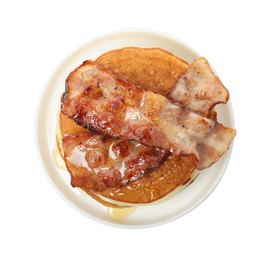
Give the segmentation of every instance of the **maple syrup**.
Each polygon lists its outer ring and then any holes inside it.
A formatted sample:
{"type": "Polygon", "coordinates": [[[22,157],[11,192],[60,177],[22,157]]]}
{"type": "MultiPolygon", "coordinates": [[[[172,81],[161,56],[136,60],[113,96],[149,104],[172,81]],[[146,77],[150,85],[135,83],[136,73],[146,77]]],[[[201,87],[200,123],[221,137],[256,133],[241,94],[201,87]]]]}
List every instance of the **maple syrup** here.
{"type": "Polygon", "coordinates": [[[108,211],[108,213],[113,220],[120,221],[125,219],[129,217],[137,208],[138,207],[131,207],[117,208],[113,208],[109,207],[107,211],[108,211]]]}

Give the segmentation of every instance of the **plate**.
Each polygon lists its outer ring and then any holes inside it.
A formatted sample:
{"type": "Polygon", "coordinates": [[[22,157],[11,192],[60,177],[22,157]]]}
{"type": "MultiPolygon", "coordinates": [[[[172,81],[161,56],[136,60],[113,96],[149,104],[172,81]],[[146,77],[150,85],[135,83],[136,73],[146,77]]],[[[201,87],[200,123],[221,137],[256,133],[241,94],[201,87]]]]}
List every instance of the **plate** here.
{"type": "MultiPolygon", "coordinates": [[[[231,153],[231,149],[225,154],[220,159],[216,164],[200,173],[193,183],[192,183],[180,192],[161,203],[139,207],[129,212],[128,216],[122,219],[112,217],[112,211],[106,207],[98,203],[78,189],[70,186],[70,175],[66,171],[59,168],[53,159],[53,152],[56,142],[55,134],[56,130],[57,113],[60,97],[64,90],[65,80],[70,72],[85,60],[90,59],[95,59],[106,51],[129,46],[146,47],[159,47],[171,52],[190,63],[196,58],[201,56],[197,52],[181,41],[171,36],[162,33],[145,30],[126,30],[107,34],[92,40],[82,46],[73,53],[60,65],[51,78],[42,93],[36,115],[36,138],[37,148],[40,160],[46,174],[51,183],[64,200],[84,215],[92,219],[102,223],[118,227],[131,228],[141,228],[150,227],[170,222],[184,215],[192,210],[207,198],[215,188],[221,179],[226,169],[231,153]]],[[[230,101],[225,105],[218,105],[217,109],[219,121],[228,127],[233,127],[233,114],[230,101]]]]}

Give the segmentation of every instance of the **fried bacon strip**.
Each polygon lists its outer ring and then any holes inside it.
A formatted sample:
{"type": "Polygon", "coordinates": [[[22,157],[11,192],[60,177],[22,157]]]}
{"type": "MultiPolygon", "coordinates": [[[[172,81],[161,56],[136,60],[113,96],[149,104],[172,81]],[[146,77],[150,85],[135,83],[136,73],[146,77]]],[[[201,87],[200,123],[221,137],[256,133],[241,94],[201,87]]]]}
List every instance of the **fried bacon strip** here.
{"type": "Polygon", "coordinates": [[[202,116],[187,109],[177,103],[173,104],[166,97],[143,90],[119,79],[101,65],[91,61],[86,61],[79,67],[70,74],[66,81],[66,90],[62,97],[62,106],[61,111],[78,124],[90,129],[106,135],[126,140],[133,140],[149,146],[157,147],[165,149],[177,155],[188,155],[193,154],[196,159],[196,165],[197,169],[203,169],[208,167],[218,160],[227,150],[236,133],[235,129],[227,128],[215,121],[202,116]]]}
{"type": "Polygon", "coordinates": [[[195,112],[202,114],[203,116],[207,116],[212,108],[217,104],[222,103],[226,103],[229,98],[229,94],[227,90],[223,85],[218,77],[214,75],[208,62],[205,58],[199,58],[194,61],[178,79],[173,89],[172,89],[167,97],[175,102],[179,102],[184,106],[195,112]]]}
{"type": "Polygon", "coordinates": [[[119,187],[124,185],[129,181],[135,180],[142,176],[146,172],[153,168],[157,167],[159,164],[168,154],[165,150],[157,148],[148,147],[132,141],[131,142],[123,141],[100,135],[86,131],[88,132],[74,136],[65,136],[62,141],[65,161],[67,167],[71,175],[71,183],[73,187],[81,187],[97,191],[101,191],[110,187],[119,187]]]}

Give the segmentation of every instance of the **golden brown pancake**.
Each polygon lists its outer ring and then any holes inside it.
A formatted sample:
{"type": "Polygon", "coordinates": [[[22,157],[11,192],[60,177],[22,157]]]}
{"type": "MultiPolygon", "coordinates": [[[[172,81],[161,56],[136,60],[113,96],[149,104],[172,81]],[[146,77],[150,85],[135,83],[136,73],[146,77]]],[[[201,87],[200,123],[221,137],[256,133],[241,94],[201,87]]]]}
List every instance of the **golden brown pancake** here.
{"type": "MultiPolygon", "coordinates": [[[[144,48],[129,47],[121,49],[115,50],[106,53],[99,57],[96,61],[102,64],[108,69],[114,72],[117,76],[143,88],[163,95],[167,95],[174,85],[180,74],[187,68],[188,64],[184,61],[169,52],[156,48],[144,48]]],[[[86,190],[87,194],[106,206],[115,207],[120,207],[113,202],[129,203],[136,204],[149,203],[157,200],[163,197],[182,185],[188,182],[191,178],[195,169],[195,164],[192,156],[176,156],[172,154],[157,168],[147,173],[142,177],[119,188],[109,188],[100,192],[95,192],[86,190]],[[111,202],[106,202],[103,198],[109,199],[111,202]]],[[[89,130],[77,125],[60,112],[59,121],[59,125],[61,136],[67,135],[78,134],[89,130]]],[[[58,137],[58,144],[61,141],[58,137]]]]}
{"type": "Polygon", "coordinates": [[[179,58],[167,51],[157,48],[146,48],[128,47],[122,49],[114,50],[101,55],[96,61],[103,64],[106,68],[111,70],[119,77],[127,80],[131,83],[153,92],[164,95],[168,94],[174,85],[179,75],[188,67],[188,63],[179,58]]]}

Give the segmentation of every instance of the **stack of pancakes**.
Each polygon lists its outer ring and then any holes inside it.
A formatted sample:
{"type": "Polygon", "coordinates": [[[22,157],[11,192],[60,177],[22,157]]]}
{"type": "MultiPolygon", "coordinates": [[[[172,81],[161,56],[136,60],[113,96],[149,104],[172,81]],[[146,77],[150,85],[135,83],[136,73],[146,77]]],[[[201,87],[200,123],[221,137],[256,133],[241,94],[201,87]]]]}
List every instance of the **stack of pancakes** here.
{"type": "MultiPolygon", "coordinates": [[[[133,84],[150,91],[163,95],[167,95],[174,85],[178,78],[188,66],[188,63],[168,52],[157,48],[143,48],[129,47],[121,49],[115,50],[106,53],[95,60],[114,73],[120,78],[128,81],[133,84]]],[[[156,168],[147,173],[142,177],[134,181],[132,181],[121,187],[112,187],[102,191],[97,191],[82,189],[89,195],[104,205],[112,207],[120,207],[151,203],[160,199],[175,190],[184,186],[194,178],[195,174],[195,164],[193,156],[178,156],[171,154],[156,168]]],[[[63,158],[63,149],[61,144],[63,136],[70,135],[74,135],[87,132],[88,130],[78,125],[66,116],[60,113],[59,118],[59,127],[57,137],[58,144],[63,158]]]]}

